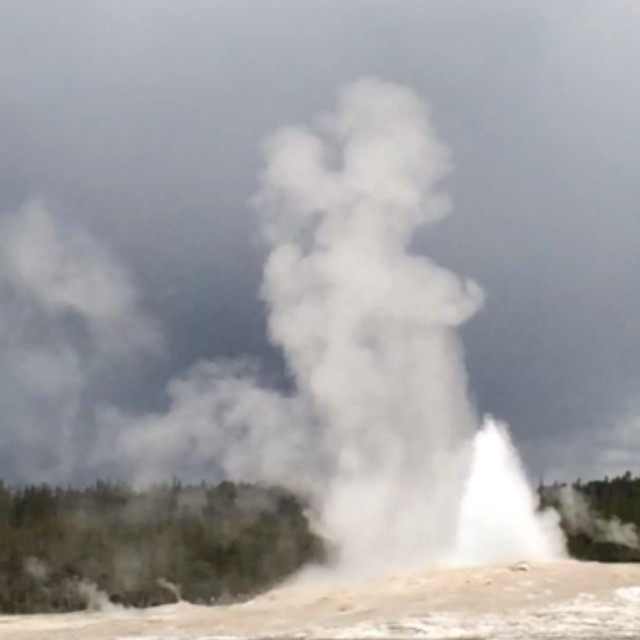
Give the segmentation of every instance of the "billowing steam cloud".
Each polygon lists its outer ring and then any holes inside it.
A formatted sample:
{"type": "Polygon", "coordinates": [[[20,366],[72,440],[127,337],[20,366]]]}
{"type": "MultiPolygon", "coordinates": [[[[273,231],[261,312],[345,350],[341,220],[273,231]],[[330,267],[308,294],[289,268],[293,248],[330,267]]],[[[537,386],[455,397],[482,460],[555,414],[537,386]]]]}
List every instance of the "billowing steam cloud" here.
{"type": "MultiPolygon", "coordinates": [[[[477,422],[467,397],[467,380],[456,330],[483,302],[479,287],[408,251],[412,235],[421,226],[439,220],[449,209],[440,185],[449,168],[448,153],[433,130],[423,103],[408,89],[366,78],[342,90],[336,111],[317,118],[312,128],[287,128],[274,135],[266,144],[266,164],[257,201],[270,251],[264,273],[263,296],[268,307],[271,340],[283,349],[295,391],[282,394],[261,386],[257,368],[251,363],[201,362],[167,388],[171,406],[166,413],[131,417],[110,409],[102,416],[105,438],[117,434],[116,455],[139,465],[141,480],[217,465],[230,477],[278,482],[306,492],[312,500],[314,526],[334,544],[337,564],[356,574],[411,567],[447,560],[482,561],[495,559],[495,539],[488,537],[474,549],[467,541],[477,523],[471,501],[477,496],[469,485],[461,506],[477,422]]],[[[515,498],[525,498],[512,515],[524,517],[524,538],[518,523],[499,519],[509,540],[506,560],[549,556],[558,551],[552,542],[545,545],[532,496],[504,433],[490,430],[476,439],[482,455],[498,452],[493,462],[505,465],[499,484],[490,484],[494,501],[511,481],[515,498]],[[484,447],[488,439],[498,447],[484,447]]],[[[482,485],[484,472],[494,473],[491,462],[476,456],[471,481],[482,485]]]]}
{"type": "Polygon", "coordinates": [[[68,229],[63,231],[44,204],[30,201],[17,213],[4,215],[0,223],[0,351],[0,397],[3,450],[19,460],[26,480],[68,480],[83,461],[75,455],[84,430],[91,419],[89,396],[93,385],[102,382],[116,360],[120,367],[134,355],[157,349],[162,341],[156,326],[140,310],[135,289],[126,272],[109,252],[88,234],[68,229]]]}
{"type": "Polygon", "coordinates": [[[322,425],[328,476],[322,502],[321,523],[326,534],[335,538],[348,561],[366,565],[385,548],[391,561],[401,564],[430,561],[442,556],[454,531],[465,457],[464,445],[474,431],[474,419],[466,398],[466,378],[454,329],[475,311],[482,299],[476,284],[462,281],[435,265],[406,251],[413,232],[421,225],[437,220],[447,211],[438,187],[448,168],[448,156],[431,127],[423,105],[409,90],[367,79],[343,91],[337,112],[319,119],[317,133],[296,128],[283,131],[270,141],[260,200],[266,210],[273,250],[265,271],[265,295],[271,309],[270,327],[273,340],[283,347],[300,393],[322,425]]]}

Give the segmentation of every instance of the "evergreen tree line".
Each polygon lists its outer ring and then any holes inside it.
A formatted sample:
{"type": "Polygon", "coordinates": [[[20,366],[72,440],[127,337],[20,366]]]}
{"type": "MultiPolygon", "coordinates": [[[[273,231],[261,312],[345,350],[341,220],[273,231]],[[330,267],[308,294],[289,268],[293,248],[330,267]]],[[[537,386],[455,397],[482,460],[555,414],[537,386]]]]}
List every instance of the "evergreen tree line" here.
{"type": "Polygon", "coordinates": [[[620,476],[590,481],[585,483],[579,480],[570,485],[556,483],[546,486],[541,483],[538,489],[542,507],[551,506],[557,509],[562,515],[561,524],[566,536],[569,554],[576,559],[605,562],[640,562],[640,549],[638,543],[638,535],[640,531],[640,478],[628,472],[620,476]],[[568,488],[571,492],[569,497],[574,509],[567,508],[567,502],[561,499],[563,494],[568,488]],[[625,544],[620,543],[623,538],[627,539],[625,544]],[[621,535],[624,531],[629,535],[621,535]]]}
{"type": "Polygon", "coordinates": [[[110,602],[139,607],[175,602],[178,596],[192,602],[209,604],[250,596],[272,586],[307,563],[323,560],[323,544],[310,531],[301,500],[281,489],[226,482],[216,485],[183,486],[179,481],[138,492],[121,483],[99,482],[88,488],[54,488],[44,485],[11,488],[0,483],[0,613],[59,612],[77,610],[110,602]]]}
{"type": "MultiPolygon", "coordinates": [[[[250,597],[275,585],[307,563],[326,560],[326,544],[311,532],[302,499],[283,489],[242,483],[184,485],[176,481],[137,491],[122,483],[100,482],[84,489],[43,485],[14,488],[0,483],[0,613],[64,612],[112,602],[128,606],[145,607],[173,602],[179,597],[194,603],[213,604],[250,597]]],[[[572,489],[588,500],[589,509],[605,518],[617,518],[640,528],[640,477],[625,476],[571,485],[572,489]]],[[[640,549],[603,539],[601,530],[581,526],[562,518],[572,556],[586,560],[640,562],[640,549]]],[[[539,486],[542,506],[558,506],[562,485],[539,486]]]]}

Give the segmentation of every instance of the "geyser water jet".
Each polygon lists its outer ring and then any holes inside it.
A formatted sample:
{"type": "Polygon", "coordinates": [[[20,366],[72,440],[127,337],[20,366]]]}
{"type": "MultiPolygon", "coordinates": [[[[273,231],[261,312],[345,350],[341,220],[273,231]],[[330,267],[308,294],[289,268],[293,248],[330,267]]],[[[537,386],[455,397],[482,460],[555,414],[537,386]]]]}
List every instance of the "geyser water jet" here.
{"type": "Polygon", "coordinates": [[[516,450],[510,438],[507,426],[487,415],[481,428],[475,436],[471,464],[460,507],[461,513],[453,562],[460,564],[481,564],[495,562],[510,562],[522,560],[550,560],[564,555],[564,540],[559,527],[559,515],[553,510],[539,511],[539,498],[529,483],[516,450]]]}

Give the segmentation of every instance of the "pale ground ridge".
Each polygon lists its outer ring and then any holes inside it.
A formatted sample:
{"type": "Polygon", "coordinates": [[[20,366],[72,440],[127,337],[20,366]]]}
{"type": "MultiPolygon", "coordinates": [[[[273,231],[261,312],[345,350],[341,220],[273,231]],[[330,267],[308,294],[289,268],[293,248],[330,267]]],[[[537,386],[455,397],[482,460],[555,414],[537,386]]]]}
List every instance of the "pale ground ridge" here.
{"type": "Polygon", "coordinates": [[[243,604],[214,607],[195,606],[183,603],[142,611],[124,609],[92,613],[0,617],[0,638],[10,640],[203,640],[238,638],[343,639],[513,639],[558,639],[617,638],[640,639],[640,565],[609,565],[564,561],[565,562],[508,565],[426,571],[408,576],[399,576],[365,584],[340,587],[282,587],[243,604]]]}

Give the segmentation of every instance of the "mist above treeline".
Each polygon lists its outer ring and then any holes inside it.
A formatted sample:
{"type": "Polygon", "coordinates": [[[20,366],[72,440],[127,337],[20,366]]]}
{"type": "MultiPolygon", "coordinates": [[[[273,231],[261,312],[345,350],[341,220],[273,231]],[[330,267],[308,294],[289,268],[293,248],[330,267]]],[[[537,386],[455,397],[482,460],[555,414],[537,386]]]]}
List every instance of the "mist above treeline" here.
{"type": "MultiPolygon", "coordinates": [[[[34,485],[13,488],[0,483],[0,611],[4,613],[60,612],[118,605],[144,607],[165,604],[181,599],[200,604],[222,604],[251,597],[276,585],[309,563],[322,563],[330,554],[327,544],[311,531],[303,499],[281,488],[226,482],[214,484],[185,485],[176,480],[139,490],[120,482],[99,482],[89,487],[81,488],[34,485]]],[[[575,558],[608,562],[640,562],[640,552],[630,536],[640,524],[640,477],[628,473],[620,477],[570,485],[540,485],[541,506],[559,507],[569,550],[575,558]]]]}

